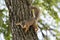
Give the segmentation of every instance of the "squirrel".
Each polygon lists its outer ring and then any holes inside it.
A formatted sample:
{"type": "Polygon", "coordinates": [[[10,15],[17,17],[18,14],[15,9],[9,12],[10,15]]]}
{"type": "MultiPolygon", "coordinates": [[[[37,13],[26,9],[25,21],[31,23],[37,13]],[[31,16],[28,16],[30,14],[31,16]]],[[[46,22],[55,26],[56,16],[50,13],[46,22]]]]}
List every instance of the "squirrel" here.
{"type": "Polygon", "coordinates": [[[38,26],[37,21],[38,23],[40,13],[40,9],[38,7],[32,6],[31,9],[34,10],[34,14],[33,12],[34,18],[30,18],[32,19],[27,21],[24,21],[24,23],[20,22],[22,23],[16,23],[16,25],[21,25],[22,28],[26,30],[25,31],[26,33],[29,29],[31,25],[34,29],[36,33],[37,29],[38,31],[38,26]],[[23,24],[23,25],[22,26],[22,24],[23,24]]]}

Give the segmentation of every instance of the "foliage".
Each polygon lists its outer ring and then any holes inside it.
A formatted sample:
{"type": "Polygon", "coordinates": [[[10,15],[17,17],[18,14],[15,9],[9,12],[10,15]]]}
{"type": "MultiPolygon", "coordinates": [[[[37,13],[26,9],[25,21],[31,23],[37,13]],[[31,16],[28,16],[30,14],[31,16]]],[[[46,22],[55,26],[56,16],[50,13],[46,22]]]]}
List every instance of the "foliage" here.
{"type": "MultiPolygon", "coordinates": [[[[43,29],[45,32],[49,31],[53,37],[54,36],[55,36],[57,40],[59,40],[60,38],[57,36],[60,36],[60,34],[59,30],[56,29],[59,28],[60,23],[59,25],[60,21],[60,19],[58,13],[60,10],[59,6],[58,8],[59,5],[58,4],[60,1],[60,0],[35,0],[33,3],[33,5],[39,5],[37,6],[41,7],[42,11],[43,9],[42,14],[43,16],[46,20],[46,17],[50,16],[53,20],[54,22],[55,20],[54,24],[49,24],[49,20],[46,24],[45,21],[47,21],[41,18],[39,21],[40,27],[39,25],[40,31],[41,33],[43,38],[45,39],[49,39],[47,35],[44,34],[43,29]],[[56,8],[58,11],[58,12],[55,10],[56,8]],[[55,28],[51,28],[51,26],[53,27],[55,28]],[[52,33],[54,32],[57,34],[52,33]],[[42,28],[41,26],[42,24],[42,28]],[[47,13],[46,14],[46,12],[47,12],[47,13]],[[53,32],[52,32],[52,31],[53,31],[53,32]]],[[[4,9],[0,9],[0,33],[3,33],[6,40],[10,40],[11,36],[11,31],[8,29],[10,29],[8,25],[9,25],[9,20],[7,19],[9,19],[8,15],[5,14],[9,14],[7,12],[9,11],[5,9],[7,8],[2,8],[4,9]]],[[[6,5],[5,4],[5,6],[6,6],[6,5]]],[[[53,22],[52,21],[52,23],[53,23],[53,22]]]]}

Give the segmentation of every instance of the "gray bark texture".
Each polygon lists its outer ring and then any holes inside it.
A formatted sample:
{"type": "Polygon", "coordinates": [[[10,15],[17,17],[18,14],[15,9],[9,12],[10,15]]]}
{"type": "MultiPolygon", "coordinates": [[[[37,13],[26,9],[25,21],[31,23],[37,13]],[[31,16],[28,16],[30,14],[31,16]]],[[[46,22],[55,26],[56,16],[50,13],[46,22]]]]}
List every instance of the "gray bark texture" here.
{"type": "Polygon", "coordinates": [[[38,40],[37,34],[35,32],[33,27],[32,26],[30,27],[28,32],[26,32],[20,27],[22,26],[16,26],[16,24],[14,24],[25,20],[31,19],[29,18],[33,17],[31,9],[31,5],[32,1],[31,3],[32,0],[5,0],[6,5],[9,11],[9,14],[10,26],[12,33],[12,40],[38,40]]]}

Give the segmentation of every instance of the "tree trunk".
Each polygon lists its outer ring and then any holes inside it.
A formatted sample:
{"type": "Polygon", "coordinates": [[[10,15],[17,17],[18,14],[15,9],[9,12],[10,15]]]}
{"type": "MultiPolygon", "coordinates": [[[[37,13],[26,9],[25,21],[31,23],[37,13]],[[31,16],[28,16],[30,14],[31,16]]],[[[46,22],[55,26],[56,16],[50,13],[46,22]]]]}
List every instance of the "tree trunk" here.
{"type": "Polygon", "coordinates": [[[30,27],[28,32],[24,32],[24,30],[20,27],[22,26],[16,26],[16,24],[14,24],[24,20],[25,19],[26,20],[32,17],[31,5],[31,1],[33,0],[5,0],[6,6],[7,6],[9,11],[9,15],[10,25],[12,33],[12,40],[38,40],[38,39],[37,35],[32,26],[30,27]]]}

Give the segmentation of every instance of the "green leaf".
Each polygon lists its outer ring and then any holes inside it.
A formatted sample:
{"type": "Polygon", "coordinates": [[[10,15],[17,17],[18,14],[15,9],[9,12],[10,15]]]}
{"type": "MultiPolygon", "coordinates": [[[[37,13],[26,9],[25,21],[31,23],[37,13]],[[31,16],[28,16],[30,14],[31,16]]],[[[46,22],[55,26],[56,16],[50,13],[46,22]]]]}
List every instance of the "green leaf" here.
{"type": "Polygon", "coordinates": [[[3,23],[4,23],[1,17],[0,20],[0,25],[1,27],[3,23]]]}
{"type": "Polygon", "coordinates": [[[60,32],[56,34],[56,36],[60,36],[60,32]]]}

